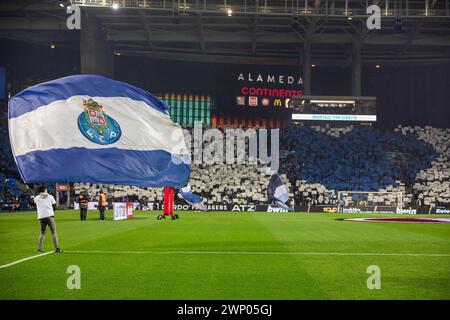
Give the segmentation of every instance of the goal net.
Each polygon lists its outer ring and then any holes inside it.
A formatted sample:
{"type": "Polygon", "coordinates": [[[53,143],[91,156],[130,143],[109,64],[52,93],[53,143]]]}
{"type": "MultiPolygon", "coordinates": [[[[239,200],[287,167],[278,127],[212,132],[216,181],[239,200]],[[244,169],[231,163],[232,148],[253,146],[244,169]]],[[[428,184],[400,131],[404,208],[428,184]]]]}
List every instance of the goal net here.
{"type": "Polygon", "coordinates": [[[338,212],[343,213],[402,213],[403,203],[402,201],[403,197],[402,192],[375,192],[353,191],[339,191],[337,195],[338,201],[338,212]]]}

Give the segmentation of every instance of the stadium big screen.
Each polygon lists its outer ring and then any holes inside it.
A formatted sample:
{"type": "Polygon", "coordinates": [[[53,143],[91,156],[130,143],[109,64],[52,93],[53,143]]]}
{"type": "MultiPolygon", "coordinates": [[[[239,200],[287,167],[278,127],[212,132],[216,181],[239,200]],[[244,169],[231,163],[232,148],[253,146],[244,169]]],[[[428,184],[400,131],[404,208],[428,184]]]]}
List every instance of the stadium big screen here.
{"type": "Polygon", "coordinates": [[[287,102],[288,106],[292,111],[292,121],[339,121],[362,122],[374,122],[377,120],[376,111],[376,97],[357,97],[351,96],[347,97],[341,96],[331,96],[327,97],[323,96],[294,96],[287,102]]]}

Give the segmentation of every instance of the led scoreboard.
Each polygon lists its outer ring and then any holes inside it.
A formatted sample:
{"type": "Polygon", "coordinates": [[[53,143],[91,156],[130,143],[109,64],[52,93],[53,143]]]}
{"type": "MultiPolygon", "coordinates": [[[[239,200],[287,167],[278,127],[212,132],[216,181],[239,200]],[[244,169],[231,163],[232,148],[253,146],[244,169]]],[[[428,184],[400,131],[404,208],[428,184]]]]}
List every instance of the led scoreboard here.
{"type": "Polygon", "coordinates": [[[339,121],[362,122],[374,122],[377,120],[376,111],[376,97],[342,96],[300,96],[296,97],[292,97],[288,102],[288,106],[292,111],[292,121],[339,121]]]}

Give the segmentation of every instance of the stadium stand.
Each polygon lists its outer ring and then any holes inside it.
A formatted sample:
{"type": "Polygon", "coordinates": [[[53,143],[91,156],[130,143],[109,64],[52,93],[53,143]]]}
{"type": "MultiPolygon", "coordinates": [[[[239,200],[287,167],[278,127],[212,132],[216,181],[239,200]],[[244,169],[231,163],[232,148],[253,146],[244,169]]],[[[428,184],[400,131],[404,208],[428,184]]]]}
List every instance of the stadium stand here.
{"type": "MultiPolygon", "coordinates": [[[[234,164],[232,165],[221,165],[217,164],[213,165],[199,164],[201,165],[194,165],[191,174],[190,183],[194,192],[203,195],[207,200],[208,204],[218,203],[233,204],[263,203],[267,201],[266,196],[267,187],[270,177],[264,170],[267,167],[260,165],[252,165],[246,166],[234,164]]],[[[131,200],[135,200],[143,198],[147,201],[163,201],[163,192],[162,188],[144,188],[124,186],[119,186],[95,184],[77,183],[74,187],[75,196],[85,192],[89,198],[94,199],[102,192],[109,195],[112,199],[131,200]]],[[[288,181],[286,186],[291,189],[288,181]]],[[[282,178],[285,180],[286,176],[282,174],[282,178]]]]}
{"type": "Polygon", "coordinates": [[[310,127],[286,129],[284,148],[294,150],[283,163],[284,172],[291,172],[291,178],[296,180],[295,198],[297,204],[332,204],[337,202],[336,192],[340,190],[391,192],[383,195],[371,194],[368,200],[376,204],[389,205],[394,202],[398,192],[403,193],[403,206],[414,206],[420,198],[419,204],[427,206],[434,205],[448,206],[449,202],[449,186],[448,145],[450,134],[449,129],[438,129],[430,127],[398,127],[393,130],[387,131],[371,128],[359,128],[347,127],[335,128],[327,126],[310,127]]]}
{"type": "MultiPolygon", "coordinates": [[[[195,191],[205,195],[209,203],[241,204],[256,203],[267,203],[267,198],[266,192],[270,177],[266,171],[266,167],[261,165],[240,165],[236,164],[230,165],[215,165],[209,166],[202,164],[193,170],[191,177],[191,184],[195,191]]],[[[292,189],[288,181],[286,185],[288,189],[292,189]]],[[[281,178],[286,181],[286,175],[282,175],[281,178]]],[[[290,194],[291,198],[294,195],[290,194]]]]}
{"type": "Polygon", "coordinates": [[[0,125],[0,208],[3,210],[13,211],[21,207],[21,208],[28,207],[28,203],[29,193],[20,181],[19,175],[16,167],[14,161],[11,151],[7,126],[3,124],[7,124],[7,113],[3,111],[0,115],[0,121],[2,125],[0,125]]]}
{"type": "Polygon", "coordinates": [[[397,180],[411,181],[419,170],[428,166],[433,155],[432,146],[417,139],[413,134],[403,134],[366,127],[348,129],[324,127],[321,132],[309,127],[285,129],[285,132],[281,135],[286,141],[285,147],[296,152],[290,159],[293,163],[293,168],[305,181],[319,182],[329,189],[375,191],[386,186],[395,184],[397,180]]]}
{"type": "Polygon", "coordinates": [[[432,145],[437,155],[426,169],[422,169],[417,175],[412,188],[414,197],[419,200],[422,205],[429,206],[441,206],[448,207],[450,203],[450,166],[449,162],[450,156],[450,129],[442,129],[430,127],[404,127],[398,126],[395,130],[404,134],[408,133],[417,135],[420,139],[432,145]]]}
{"type": "MultiPolygon", "coordinates": [[[[449,163],[450,151],[450,129],[441,129],[430,127],[405,127],[399,126],[393,130],[383,130],[371,127],[358,127],[348,126],[334,127],[327,125],[320,126],[290,127],[282,129],[280,134],[281,176],[297,205],[325,205],[338,203],[337,192],[343,190],[388,192],[384,194],[370,194],[367,201],[382,205],[389,205],[393,203],[398,192],[403,193],[403,206],[450,206],[450,167],[449,163]]],[[[203,195],[208,203],[238,204],[267,203],[266,189],[270,178],[265,165],[211,165],[201,164],[192,166],[191,181],[193,191],[203,195]]],[[[127,186],[75,183],[72,190],[74,198],[84,192],[93,200],[102,192],[108,195],[109,201],[118,200],[149,202],[161,202],[163,195],[162,188],[143,188],[127,186]]],[[[22,203],[25,207],[29,193],[13,181],[19,178],[10,150],[7,132],[7,127],[3,125],[0,129],[1,154],[0,159],[1,168],[0,175],[0,200],[2,204],[13,203],[22,203]]],[[[3,123],[7,123],[6,114],[2,114],[3,123]]]]}

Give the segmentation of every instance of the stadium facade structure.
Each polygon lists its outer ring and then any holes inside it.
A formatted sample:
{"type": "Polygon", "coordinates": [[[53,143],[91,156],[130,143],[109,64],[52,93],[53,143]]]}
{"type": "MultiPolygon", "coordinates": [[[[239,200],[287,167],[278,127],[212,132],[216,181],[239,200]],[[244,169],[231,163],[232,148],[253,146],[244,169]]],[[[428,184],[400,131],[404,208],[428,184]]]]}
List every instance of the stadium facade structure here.
{"type": "Polygon", "coordinates": [[[42,43],[57,42],[60,46],[80,47],[81,72],[112,76],[114,68],[113,54],[205,62],[244,63],[272,65],[297,65],[303,67],[304,92],[311,95],[311,68],[313,64],[347,66],[351,65],[352,81],[352,95],[361,95],[361,69],[366,64],[445,64],[450,62],[450,17],[449,0],[438,1],[398,0],[372,1],[362,0],[235,0],[163,0],[159,1],[137,0],[90,0],[48,1],[4,1],[0,2],[0,37],[42,43]],[[81,7],[81,31],[68,30],[66,26],[67,12],[59,3],[69,7],[72,3],[81,7]],[[381,10],[381,30],[369,30],[366,25],[367,16],[366,9],[371,3],[378,4],[381,10]]]}

